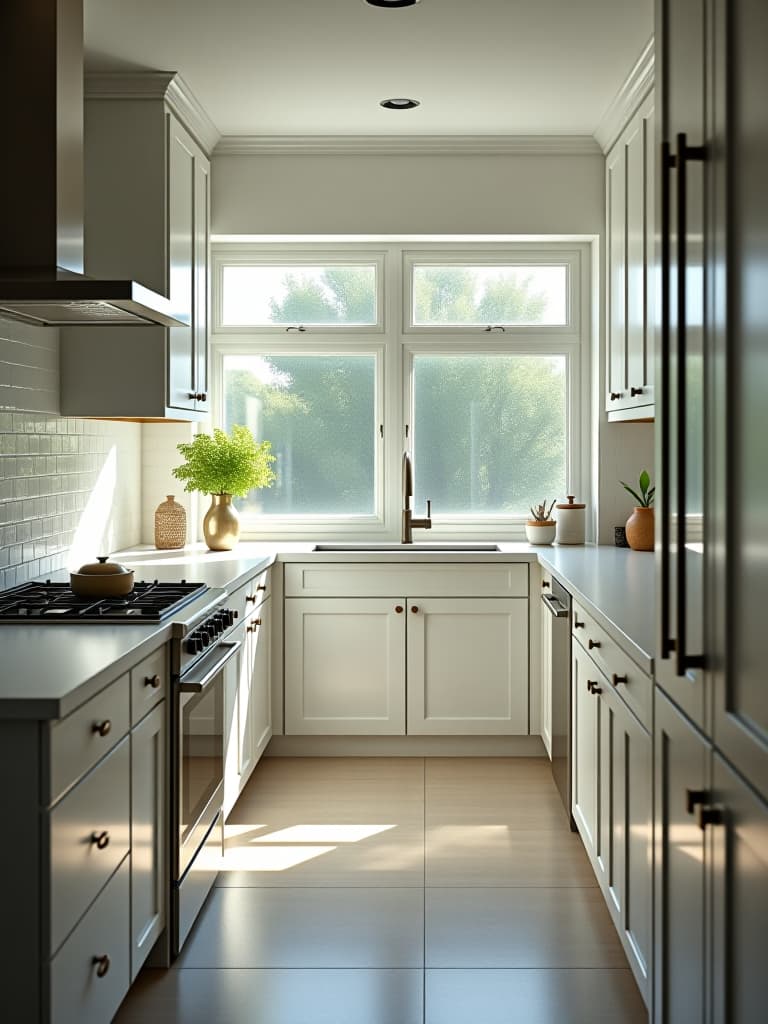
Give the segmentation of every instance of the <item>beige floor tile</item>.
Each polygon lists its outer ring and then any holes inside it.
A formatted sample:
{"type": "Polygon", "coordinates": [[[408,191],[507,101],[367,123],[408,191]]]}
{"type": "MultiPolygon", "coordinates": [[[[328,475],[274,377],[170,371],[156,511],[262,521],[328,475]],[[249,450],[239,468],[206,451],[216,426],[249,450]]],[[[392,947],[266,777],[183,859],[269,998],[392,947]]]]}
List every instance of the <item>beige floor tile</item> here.
{"type": "Polygon", "coordinates": [[[568,830],[568,815],[553,785],[552,790],[533,789],[525,792],[518,788],[513,789],[497,784],[481,789],[475,781],[458,785],[431,786],[427,790],[425,800],[425,821],[427,825],[450,824],[507,824],[514,829],[557,830],[568,830]]]}
{"type": "Polygon", "coordinates": [[[579,837],[563,828],[561,833],[550,830],[516,829],[506,825],[432,825],[426,828],[426,853],[425,876],[427,886],[562,886],[595,887],[597,882],[579,837]]]}
{"type": "Polygon", "coordinates": [[[570,968],[627,967],[627,962],[599,889],[574,889],[518,888],[498,889],[454,888],[426,890],[426,966],[448,968],[570,968]]]}
{"type": "Polygon", "coordinates": [[[432,784],[451,783],[472,780],[476,780],[484,785],[495,782],[508,786],[524,786],[537,785],[548,786],[552,784],[551,767],[548,758],[512,757],[508,758],[490,757],[466,758],[425,758],[425,785],[428,789],[432,784]]]}
{"type": "Polygon", "coordinates": [[[629,969],[553,970],[427,970],[426,975],[426,1024],[467,1024],[474,1021],[484,1024],[648,1024],[648,1014],[629,969]]]}
{"type": "Polygon", "coordinates": [[[115,1024],[422,1024],[423,979],[421,970],[254,970],[189,970],[180,971],[145,971],[140,976],[115,1019],[115,1024]]]}
{"type": "Polygon", "coordinates": [[[216,888],[212,893],[176,964],[177,969],[194,968],[412,968],[423,965],[423,896],[419,889],[397,888],[216,888]]]}
{"type": "Polygon", "coordinates": [[[217,886],[359,886],[422,887],[424,883],[424,834],[422,825],[393,825],[388,823],[346,824],[314,824],[289,819],[270,826],[227,823],[225,853],[217,865],[220,872],[217,886]]]}

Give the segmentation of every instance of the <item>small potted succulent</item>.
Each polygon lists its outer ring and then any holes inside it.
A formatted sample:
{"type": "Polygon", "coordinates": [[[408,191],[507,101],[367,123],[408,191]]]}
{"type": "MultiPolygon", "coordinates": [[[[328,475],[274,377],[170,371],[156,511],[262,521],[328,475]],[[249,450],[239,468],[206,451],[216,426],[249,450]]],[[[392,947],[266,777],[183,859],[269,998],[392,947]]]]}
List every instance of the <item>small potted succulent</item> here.
{"type": "Polygon", "coordinates": [[[650,474],[644,469],[640,475],[638,483],[639,492],[621,480],[622,485],[637,503],[634,507],[633,513],[626,522],[625,532],[627,541],[632,550],[645,551],[652,551],[654,547],[654,513],[653,504],[655,493],[655,486],[651,486],[650,474]]]}
{"type": "Polygon", "coordinates": [[[232,496],[244,496],[254,489],[270,486],[276,478],[271,466],[275,461],[269,441],[257,442],[247,427],[234,425],[230,435],[218,428],[214,428],[213,435],[199,434],[191,442],[176,445],[186,462],[172,470],[174,476],[185,483],[185,491],[200,491],[211,495],[212,502],[204,518],[203,527],[205,541],[211,550],[232,550],[239,538],[240,525],[238,513],[232,504],[232,496]]]}
{"type": "Polygon", "coordinates": [[[554,542],[556,531],[556,522],[550,517],[556,500],[552,501],[548,510],[546,500],[542,503],[530,508],[532,518],[526,520],[525,531],[529,543],[537,545],[548,545],[554,542]]]}

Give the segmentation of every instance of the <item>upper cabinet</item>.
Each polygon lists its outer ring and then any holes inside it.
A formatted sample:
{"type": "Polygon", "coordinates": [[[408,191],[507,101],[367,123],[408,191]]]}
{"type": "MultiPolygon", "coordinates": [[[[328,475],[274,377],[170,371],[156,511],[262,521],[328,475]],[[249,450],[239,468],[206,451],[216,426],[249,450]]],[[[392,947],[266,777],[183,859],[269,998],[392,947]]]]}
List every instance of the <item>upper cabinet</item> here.
{"type": "Polygon", "coordinates": [[[92,276],[134,279],[169,297],[175,310],[190,326],[158,327],[72,327],[61,332],[61,410],[64,415],[143,418],[199,419],[208,411],[209,239],[210,165],[207,153],[216,139],[211,127],[175,75],[91,75],[86,78],[85,153],[86,166],[85,269],[92,276]]]}
{"type": "Polygon", "coordinates": [[[642,102],[606,156],[606,287],[607,299],[606,322],[606,409],[609,420],[650,419],[654,417],[654,390],[653,341],[655,284],[654,255],[654,97],[652,91],[642,102]]]}

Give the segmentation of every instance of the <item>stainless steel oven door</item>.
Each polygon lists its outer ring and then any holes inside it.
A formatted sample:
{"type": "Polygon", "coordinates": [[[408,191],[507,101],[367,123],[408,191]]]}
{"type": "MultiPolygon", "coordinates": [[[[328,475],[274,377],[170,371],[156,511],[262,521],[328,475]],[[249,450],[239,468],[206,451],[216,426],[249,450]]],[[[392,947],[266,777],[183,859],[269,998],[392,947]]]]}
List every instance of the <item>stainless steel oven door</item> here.
{"type": "Polygon", "coordinates": [[[241,645],[240,641],[221,641],[178,682],[177,745],[177,777],[175,785],[177,842],[174,878],[177,882],[181,880],[202,844],[222,806],[224,762],[224,698],[226,665],[237,653],[241,645]]]}

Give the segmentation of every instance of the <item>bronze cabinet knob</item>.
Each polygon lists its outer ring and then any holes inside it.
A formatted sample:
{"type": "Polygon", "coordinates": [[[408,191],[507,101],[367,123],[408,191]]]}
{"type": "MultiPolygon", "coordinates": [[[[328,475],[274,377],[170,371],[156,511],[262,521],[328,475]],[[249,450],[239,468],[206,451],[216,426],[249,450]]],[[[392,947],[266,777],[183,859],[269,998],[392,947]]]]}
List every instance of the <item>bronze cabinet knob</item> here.
{"type": "Polygon", "coordinates": [[[156,674],[151,677],[145,677],[144,684],[149,687],[155,689],[159,688],[161,684],[160,675],[156,674]]]}
{"type": "Polygon", "coordinates": [[[105,830],[100,832],[94,832],[91,837],[91,843],[95,845],[100,850],[104,850],[109,845],[110,839],[108,831],[105,830]]]}
{"type": "Polygon", "coordinates": [[[415,614],[419,613],[419,608],[417,605],[413,605],[412,607],[411,605],[411,612],[415,614]]]}
{"type": "Polygon", "coordinates": [[[256,631],[262,624],[262,618],[256,618],[250,623],[246,626],[246,631],[250,633],[256,632],[256,631]]]}
{"type": "Polygon", "coordinates": [[[630,390],[631,397],[639,396],[643,394],[643,388],[641,387],[635,388],[637,387],[631,387],[630,390]]]}
{"type": "Polygon", "coordinates": [[[96,733],[102,737],[106,737],[111,730],[111,721],[107,719],[102,722],[93,724],[91,732],[96,733]]]}
{"type": "Polygon", "coordinates": [[[588,647],[590,650],[594,648],[600,648],[602,644],[598,641],[595,641],[590,638],[588,641],[588,647]]]}
{"type": "Polygon", "coordinates": [[[544,588],[550,588],[550,582],[548,581],[542,581],[541,583],[541,587],[544,588]]]}
{"type": "Polygon", "coordinates": [[[251,595],[246,595],[245,599],[246,603],[253,602],[255,603],[256,599],[256,595],[254,594],[249,594],[251,595]]]}
{"type": "Polygon", "coordinates": [[[96,967],[96,973],[97,977],[102,978],[108,973],[111,963],[110,957],[106,954],[101,954],[103,955],[93,957],[92,962],[96,967]]]}
{"type": "Polygon", "coordinates": [[[257,591],[266,591],[267,587],[266,584],[260,584],[256,587],[257,591]]]}
{"type": "Polygon", "coordinates": [[[401,614],[404,610],[403,606],[401,605],[397,605],[394,609],[396,613],[401,614]]]}
{"type": "Polygon", "coordinates": [[[585,626],[585,622],[580,622],[577,617],[578,616],[574,616],[574,628],[584,628],[585,626]]]}
{"type": "Polygon", "coordinates": [[[613,401],[617,400],[622,397],[622,393],[620,392],[610,392],[610,400],[613,401]]]}
{"type": "Polygon", "coordinates": [[[613,673],[612,678],[612,683],[615,687],[620,684],[625,684],[629,681],[627,675],[618,675],[615,673],[613,673]]]}

